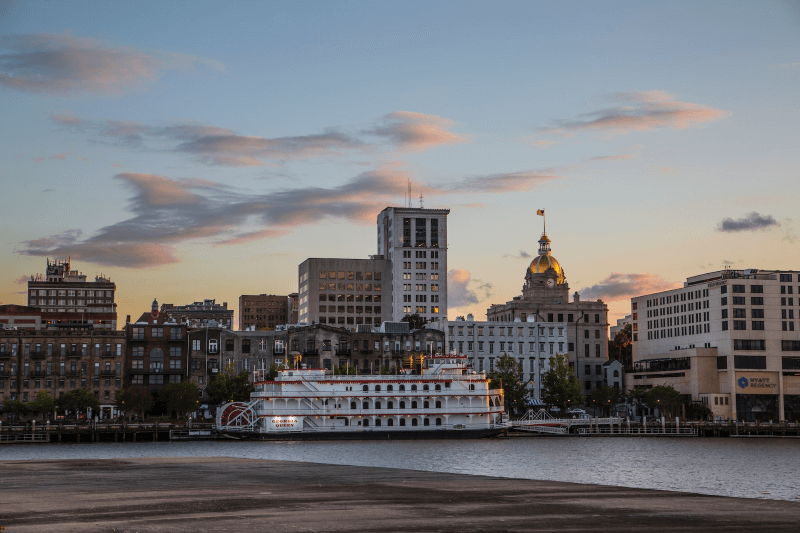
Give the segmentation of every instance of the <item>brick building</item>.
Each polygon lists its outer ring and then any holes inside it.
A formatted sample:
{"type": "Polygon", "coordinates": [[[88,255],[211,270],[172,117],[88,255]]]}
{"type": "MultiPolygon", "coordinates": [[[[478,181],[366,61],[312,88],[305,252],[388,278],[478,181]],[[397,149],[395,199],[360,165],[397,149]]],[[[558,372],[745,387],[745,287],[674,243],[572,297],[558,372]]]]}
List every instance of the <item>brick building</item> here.
{"type": "Polygon", "coordinates": [[[162,304],[161,311],[165,311],[171,319],[179,323],[183,323],[189,327],[204,327],[212,321],[221,327],[233,329],[233,320],[234,310],[228,309],[227,302],[218,305],[214,299],[206,299],[204,300],[185,305],[179,306],[169,303],[162,304]]]}
{"type": "Polygon", "coordinates": [[[278,325],[287,324],[289,316],[289,297],[285,296],[261,294],[259,295],[241,295],[239,299],[239,330],[245,330],[252,327],[256,330],[274,329],[278,325]]]}
{"type": "Polygon", "coordinates": [[[115,416],[116,393],[123,386],[123,378],[126,340],[123,331],[98,330],[94,331],[40,330],[0,330],[0,402],[8,400],[34,401],[37,392],[47,391],[55,398],[61,397],[64,393],[81,388],[91,391],[98,399],[101,409],[99,415],[106,418],[115,416]]]}

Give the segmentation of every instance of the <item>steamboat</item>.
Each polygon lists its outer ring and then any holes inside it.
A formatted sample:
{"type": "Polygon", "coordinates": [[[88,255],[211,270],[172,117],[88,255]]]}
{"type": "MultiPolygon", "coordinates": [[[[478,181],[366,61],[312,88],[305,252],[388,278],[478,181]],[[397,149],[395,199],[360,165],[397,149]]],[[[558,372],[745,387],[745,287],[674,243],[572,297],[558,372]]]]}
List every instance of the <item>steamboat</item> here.
{"type": "Polygon", "coordinates": [[[480,438],[498,434],[511,427],[504,414],[502,389],[491,389],[485,372],[476,373],[466,362],[466,356],[450,354],[422,356],[410,367],[391,375],[333,375],[330,370],[314,368],[283,368],[272,381],[267,370],[255,370],[254,391],[249,402],[234,402],[223,405],[218,411],[215,429],[223,435],[277,440],[326,439],[363,439],[480,438]]]}

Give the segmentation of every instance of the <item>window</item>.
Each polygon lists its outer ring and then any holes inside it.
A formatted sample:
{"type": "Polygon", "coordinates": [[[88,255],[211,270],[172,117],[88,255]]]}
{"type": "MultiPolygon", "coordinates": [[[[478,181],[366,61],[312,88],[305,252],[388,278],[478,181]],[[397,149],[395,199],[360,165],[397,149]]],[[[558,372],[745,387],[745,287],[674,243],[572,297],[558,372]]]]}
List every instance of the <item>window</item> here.
{"type": "Polygon", "coordinates": [[[762,306],[764,305],[763,301],[763,297],[751,297],[751,305],[755,305],[762,306]]]}
{"type": "Polygon", "coordinates": [[[747,351],[765,351],[765,340],[761,339],[734,339],[734,350],[747,351]]]}
{"type": "Polygon", "coordinates": [[[761,285],[751,285],[751,293],[763,293],[763,286],[761,285]]]}
{"type": "Polygon", "coordinates": [[[734,330],[746,330],[746,321],[740,320],[734,320],[733,322],[734,326],[734,330]]]}
{"type": "Polygon", "coordinates": [[[766,369],[766,356],[750,356],[734,355],[734,368],[739,369],[759,369],[761,370],[766,369]]]}
{"type": "Polygon", "coordinates": [[[752,321],[752,330],[764,330],[764,321],[752,321]]]}
{"type": "Polygon", "coordinates": [[[180,357],[181,355],[181,347],[177,346],[173,346],[169,348],[169,353],[170,357],[180,357]]]}
{"type": "Polygon", "coordinates": [[[792,280],[792,274],[780,274],[780,282],[791,282],[792,280]]]}
{"type": "Polygon", "coordinates": [[[745,297],[733,297],[733,305],[745,305],[745,297]]]}
{"type": "Polygon", "coordinates": [[[217,353],[218,351],[218,340],[216,339],[210,339],[209,342],[208,349],[209,353],[217,353]]]}
{"type": "Polygon", "coordinates": [[[782,340],[782,351],[800,351],[800,341],[796,340],[782,340]]]}
{"type": "Polygon", "coordinates": [[[161,338],[163,337],[164,329],[163,327],[153,327],[151,331],[151,334],[152,338],[161,338]]]}
{"type": "Polygon", "coordinates": [[[743,285],[732,285],[732,292],[735,293],[744,293],[745,291],[745,286],[743,285]]]}
{"type": "Polygon", "coordinates": [[[736,308],[737,309],[733,309],[733,318],[746,318],[746,309],[742,309],[736,308]]]}
{"type": "Polygon", "coordinates": [[[133,328],[132,329],[132,340],[144,340],[145,338],[144,328],[139,327],[135,327],[133,328]]]}

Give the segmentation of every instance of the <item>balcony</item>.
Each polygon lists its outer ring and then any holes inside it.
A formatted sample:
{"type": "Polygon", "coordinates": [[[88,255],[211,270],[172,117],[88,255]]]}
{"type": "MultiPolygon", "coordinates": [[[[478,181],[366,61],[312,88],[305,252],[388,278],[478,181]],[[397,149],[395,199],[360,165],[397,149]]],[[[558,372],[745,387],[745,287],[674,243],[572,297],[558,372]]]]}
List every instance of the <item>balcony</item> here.
{"type": "Polygon", "coordinates": [[[0,359],[8,359],[11,357],[11,353],[6,351],[2,351],[1,353],[0,351],[0,359]]]}
{"type": "Polygon", "coordinates": [[[352,350],[348,349],[337,349],[335,353],[335,355],[340,356],[348,356],[352,355],[352,350]]]}
{"type": "Polygon", "coordinates": [[[315,355],[319,355],[319,350],[317,349],[311,348],[307,348],[303,351],[303,355],[306,356],[315,355]]]}
{"type": "Polygon", "coordinates": [[[146,338],[143,336],[135,336],[130,339],[131,342],[142,342],[146,341],[146,338]]]}
{"type": "Polygon", "coordinates": [[[113,369],[103,369],[100,374],[100,375],[105,376],[114,376],[116,375],[116,371],[113,369]]]}
{"type": "Polygon", "coordinates": [[[15,376],[16,374],[16,372],[12,373],[10,370],[6,369],[2,370],[0,370],[0,377],[6,377],[15,376]]]}

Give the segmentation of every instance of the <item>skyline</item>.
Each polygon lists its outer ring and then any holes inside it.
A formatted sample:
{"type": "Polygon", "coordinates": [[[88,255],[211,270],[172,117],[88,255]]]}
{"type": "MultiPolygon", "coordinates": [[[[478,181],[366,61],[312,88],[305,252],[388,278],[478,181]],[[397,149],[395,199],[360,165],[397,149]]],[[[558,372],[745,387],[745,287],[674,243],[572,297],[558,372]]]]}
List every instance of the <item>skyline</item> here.
{"type": "Polygon", "coordinates": [[[138,317],[153,301],[182,305],[211,297],[236,309],[239,294],[287,294],[297,291],[297,266],[308,257],[364,258],[376,252],[375,219],[384,206],[403,205],[409,179],[415,206],[449,208],[449,317],[471,313],[482,318],[490,305],[517,297],[541,232],[540,208],[549,214],[553,254],[564,267],[571,291],[607,302],[612,322],[628,313],[631,296],[679,286],[687,277],[724,267],[790,269],[798,256],[797,200],[800,57],[800,11],[795,3],[639,5],[621,2],[594,4],[457,3],[384,5],[350,3],[238,4],[234,10],[202,2],[190,13],[179,4],[111,7],[103,3],[53,4],[0,2],[0,107],[2,148],[4,246],[1,255],[0,303],[25,303],[25,280],[44,270],[45,258],[68,257],[87,276],[104,273],[118,285],[118,315],[138,317]]]}

